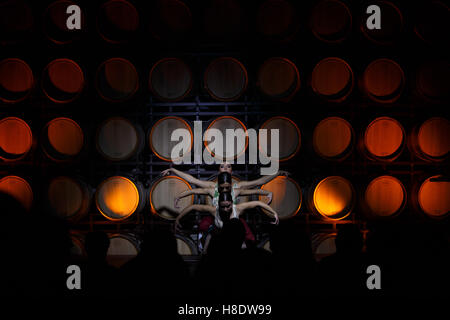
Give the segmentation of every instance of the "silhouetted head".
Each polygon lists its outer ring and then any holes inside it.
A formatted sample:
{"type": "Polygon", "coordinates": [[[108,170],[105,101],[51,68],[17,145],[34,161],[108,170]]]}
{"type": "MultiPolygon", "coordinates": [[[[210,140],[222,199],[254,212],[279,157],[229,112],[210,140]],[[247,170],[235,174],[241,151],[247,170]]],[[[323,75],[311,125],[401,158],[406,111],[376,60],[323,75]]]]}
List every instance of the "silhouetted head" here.
{"type": "Polygon", "coordinates": [[[89,260],[102,261],[106,259],[107,252],[110,245],[110,240],[108,236],[105,232],[99,231],[90,232],[86,235],[85,242],[85,247],[87,255],[89,260]]]}
{"type": "Polygon", "coordinates": [[[232,174],[232,167],[230,163],[226,162],[225,162],[221,164],[220,164],[219,168],[219,172],[222,173],[222,172],[226,172],[230,174],[232,174]]]}
{"type": "Polygon", "coordinates": [[[229,220],[230,215],[232,211],[232,207],[233,201],[231,193],[220,193],[219,196],[219,214],[222,221],[226,221],[229,220]]]}
{"type": "Polygon", "coordinates": [[[226,172],[222,172],[218,175],[218,179],[219,193],[226,193],[231,192],[232,180],[232,176],[230,173],[226,172]]]}
{"type": "Polygon", "coordinates": [[[143,235],[142,240],[141,249],[141,253],[145,255],[173,255],[177,254],[177,244],[176,239],[173,233],[168,229],[153,229],[155,230],[148,231],[143,235]]]}
{"type": "Polygon", "coordinates": [[[222,236],[223,236],[227,246],[231,250],[239,250],[244,242],[246,229],[239,219],[233,218],[224,223],[222,231],[222,236]]]}
{"type": "Polygon", "coordinates": [[[313,258],[313,255],[311,241],[309,236],[303,229],[296,225],[287,221],[283,221],[278,226],[274,226],[270,236],[270,248],[273,253],[307,260],[313,258]]]}
{"type": "Polygon", "coordinates": [[[336,252],[340,254],[360,254],[363,246],[363,238],[362,234],[357,226],[352,224],[342,225],[338,232],[335,240],[336,246],[336,252]]]}

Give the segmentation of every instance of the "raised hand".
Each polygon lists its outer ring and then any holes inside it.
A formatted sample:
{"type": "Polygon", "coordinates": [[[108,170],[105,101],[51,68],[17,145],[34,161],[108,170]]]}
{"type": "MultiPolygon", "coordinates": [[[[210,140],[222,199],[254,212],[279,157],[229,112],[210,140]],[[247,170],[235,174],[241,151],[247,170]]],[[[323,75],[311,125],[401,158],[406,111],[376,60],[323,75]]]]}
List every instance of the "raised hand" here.
{"type": "Polygon", "coordinates": [[[162,177],[163,176],[167,176],[171,174],[171,168],[168,169],[164,170],[161,172],[162,177]]]}
{"type": "Polygon", "coordinates": [[[279,219],[278,215],[275,215],[275,221],[273,222],[271,222],[271,224],[278,225],[279,223],[279,219]]]}
{"type": "Polygon", "coordinates": [[[180,200],[182,200],[178,197],[174,199],[174,206],[177,210],[178,209],[180,208],[179,203],[180,200]]]}

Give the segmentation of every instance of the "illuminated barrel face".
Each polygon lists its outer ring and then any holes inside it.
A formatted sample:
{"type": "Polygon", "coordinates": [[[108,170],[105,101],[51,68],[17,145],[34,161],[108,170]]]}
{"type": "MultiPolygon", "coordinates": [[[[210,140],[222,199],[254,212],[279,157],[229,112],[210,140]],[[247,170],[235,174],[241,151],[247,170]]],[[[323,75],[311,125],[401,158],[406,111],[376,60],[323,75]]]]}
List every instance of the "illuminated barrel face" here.
{"type": "Polygon", "coordinates": [[[0,120],[0,158],[6,161],[10,161],[22,159],[28,154],[31,149],[33,142],[33,138],[31,130],[27,123],[21,119],[14,117],[8,117],[0,120]]]}
{"type": "Polygon", "coordinates": [[[336,243],[335,245],[336,233],[320,233],[312,235],[312,247],[315,260],[319,262],[319,261],[328,256],[332,255],[336,253],[336,243]]]}
{"type": "Polygon", "coordinates": [[[90,196],[86,186],[73,178],[63,176],[52,179],[48,188],[47,195],[50,207],[57,216],[64,219],[73,220],[78,219],[88,213],[90,196]]]}
{"type": "Polygon", "coordinates": [[[104,62],[99,68],[97,74],[97,87],[99,95],[104,99],[111,102],[122,102],[131,98],[137,91],[139,84],[138,74],[133,64],[127,60],[120,58],[113,58],[104,62]]]}
{"type": "Polygon", "coordinates": [[[393,118],[385,117],[380,117],[371,122],[365,131],[364,140],[365,147],[370,157],[379,160],[394,160],[401,153],[405,138],[404,130],[401,124],[393,118]]]}
{"type": "Polygon", "coordinates": [[[238,60],[228,57],[223,57],[214,60],[210,63],[205,72],[204,78],[205,88],[214,99],[221,101],[232,101],[239,98],[247,88],[248,78],[246,69],[238,60]]]}
{"type": "Polygon", "coordinates": [[[324,179],[318,183],[314,190],[313,201],[314,206],[318,213],[327,219],[339,220],[343,219],[349,215],[353,208],[355,200],[354,188],[349,181],[339,176],[332,176],[324,179]]]}
{"type": "Polygon", "coordinates": [[[181,160],[184,156],[188,155],[189,157],[193,142],[193,136],[191,128],[189,124],[184,120],[180,118],[176,117],[165,117],[156,122],[153,126],[150,133],[149,140],[150,147],[155,155],[161,159],[165,161],[170,161],[181,160]],[[178,129],[185,129],[190,135],[190,146],[186,154],[180,153],[176,155],[172,159],[172,151],[175,146],[180,143],[177,141],[172,141],[171,138],[173,132],[178,129]]]}
{"type": "Polygon", "coordinates": [[[322,41],[329,42],[340,42],[344,40],[351,30],[352,22],[352,18],[351,13],[347,6],[343,2],[334,0],[324,0],[317,3],[310,13],[310,28],[315,36],[322,41]]]}
{"type": "Polygon", "coordinates": [[[0,61],[0,100],[9,103],[15,103],[24,100],[29,95],[34,84],[34,79],[32,71],[26,62],[19,59],[11,58],[0,61]]]}
{"type": "Polygon", "coordinates": [[[291,120],[285,117],[274,117],[269,119],[262,125],[260,129],[267,129],[267,144],[266,148],[259,140],[259,149],[264,153],[276,158],[274,155],[271,155],[272,151],[271,136],[271,130],[275,129],[279,130],[279,155],[278,159],[281,161],[285,161],[290,159],[294,157],[298,152],[301,146],[301,135],[300,130],[296,124],[291,120]]]}
{"type": "Polygon", "coordinates": [[[32,206],[33,200],[33,192],[28,182],[22,178],[17,176],[7,176],[0,179],[0,192],[6,193],[14,198],[21,203],[26,210],[30,210],[32,206]]]}
{"type": "Polygon", "coordinates": [[[323,158],[330,160],[340,160],[347,156],[350,152],[353,144],[354,138],[353,128],[351,126],[346,120],[338,117],[330,117],[322,120],[315,128],[313,134],[313,146],[316,153],[323,158]]]}
{"type": "Polygon", "coordinates": [[[195,245],[191,239],[177,235],[176,237],[177,249],[178,254],[183,256],[187,256],[196,255],[197,251],[195,245]]]}
{"type": "Polygon", "coordinates": [[[139,206],[143,196],[141,192],[135,184],[130,180],[121,176],[115,176],[106,180],[98,187],[96,195],[96,204],[99,211],[109,220],[123,220],[129,217],[134,213],[135,213],[139,206]]]}
{"type": "Polygon", "coordinates": [[[391,103],[396,101],[400,96],[403,90],[405,82],[404,74],[402,68],[394,61],[387,59],[378,59],[369,64],[365,70],[363,77],[363,82],[364,88],[369,98],[377,102],[384,103],[391,103]]]}
{"type": "Polygon", "coordinates": [[[449,215],[450,209],[450,182],[446,181],[442,181],[443,176],[433,176],[424,181],[419,190],[418,195],[418,202],[421,210],[428,216],[432,218],[443,218],[449,215]],[[438,181],[432,181],[436,179],[438,181]]]}
{"type": "Polygon", "coordinates": [[[110,245],[107,252],[107,263],[115,267],[119,268],[129,261],[137,255],[139,251],[137,244],[132,237],[122,234],[115,234],[110,236],[110,245]]]}
{"type": "Polygon", "coordinates": [[[100,9],[97,21],[97,27],[104,40],[113,43],[123,43],[128,41],[133,37],[139,26],[139,15],[137,10],[130,2],[123,0],[111,0],[104,3],[100,9]]]}
{"type": "Polygon", "coordinates": [[[86,28],[85,17],[82,9],[80,13],[81,17],[81,30],[74,29],[70,30],[67,27],[67,16],[68,16],[66,12],[68,7],[77,4],[72,1],[66,0],[60,0],[52,3],[48,6],[44,14],[44,29],[47,36],[50,40],[58,44],[66,44],[71,42],[78,37],[80,32],[86,28]]]}
{"type": "Polygon", "coordinates": [[[80,153],[84,145],[84,135],[80,126],[74,121],[68,118],[56,118],[48,123],[45,128],[43,134],[43,140],[42,145],[47,155],[54,160],[69,160],[71,159],[80,153]]]}
{"type": "Polygon", "coordinates": [[[397,179],[391,176],[380,176],[370,182],[365,192],[365,202],[374,217],[383,218],[391,217],[397,214],[402,210],[406,200],[406,192],[402,183],[397,179]]]}
{"type": "MultiPolygon", "coordinates": [[[[231,160],[236,159],[240,156],[243,155],[248,145],[248,138],[245,134],[247,130],[246,126],[238,119],[230,116],[222,116],[212,121],[208,127],[204,134],[204,144],[208,152],[216,158],[220,160],[224,160],[227,161],[231,160]],[[233,149],[230,144],[230,140],[226,140],[226,133],[227,129],[239,130],[237,134],[241,133],[243,138],[241,143],[233,143],[233,149]],[[215,130],[218,130],[223,138],[222,143],[222,153],[218,152],[218,150],[214,150],[211,146],[211,142],[216,139],[215,130]]],[[[221,146],[217,142],[216,146],[221,146]]]]}
{"type": "Polygon", "coordinates": [[[450,151],[450,129],[450,123],[446,118],[435,117],[427,120],[421,125],[417,133],[413,133],[413,142],[416,153],[418,156],[426,160],[439,161],[445,160],[448,156],[450,151]]]}
{"type": "MultiPolygon", "coordinates": [[[[288,177],[280,176],[261,187],[262,190],[266,190],[272,192],[273,194],[272,202],[268,205],[278,213],[280,219],[285,219],[290,218],[294,216],[299,212],[302,202],[302,195],[300,186],[292,179],[288,177]]],[[[268,202],[267,196],[260,196],[260,200],[266,203],[268,202]]],[[[266,210],[262,211],[268,214],[266,210]]]]}
{"type": "MultiPolygon", "coordinates": [[[[403,22],[403,17],[400,10],[390,1],[374,1],[370,4],[377,5],[382,13],[382,28],[378,29],[367,29],[367,19],[361,19],[361,23],[360,28],[364,35],[369,39],[374,42],[378,44],[390,44],[398,40],[402,33],[404,27],[403,22]]],[[[367,7],[364,7],[364,16],[366,13],[367,7]]]]}
{"type": "Polygon", "coordinates": [[[159,215],[162,219],[175,220],[182,210],[192,204],[194,200],[194,196],[185,197],[180,200],[178,204],[180,208],[175,208],[175,198],[179,196],[183,192],[191,189],[190,185],[184,180],[178,177],[172,176],[168,176],[160,179],[155,182],[152,187],[149,195],[152,213],[159,215]]]}
{"type": "Polygon", "coordinates": [[[67,59],[57,59],[53,61],[45,68],[43,77],[42,86],[44,92],[51,101],[58,103],[65,103],[73,101],[80,95],[84,85],[84,75],[81,69],[74,61],[67,59]]]}
{"type": "Polygon", "coordinates": [[[323,99],[333,102],[340,102],[346,99],[353,89],[354,81],[353,73],[347,62],[339,58],[332,57],[321,60],[314,68],[311,77],[311,85],[313,92],[323,99]]]}

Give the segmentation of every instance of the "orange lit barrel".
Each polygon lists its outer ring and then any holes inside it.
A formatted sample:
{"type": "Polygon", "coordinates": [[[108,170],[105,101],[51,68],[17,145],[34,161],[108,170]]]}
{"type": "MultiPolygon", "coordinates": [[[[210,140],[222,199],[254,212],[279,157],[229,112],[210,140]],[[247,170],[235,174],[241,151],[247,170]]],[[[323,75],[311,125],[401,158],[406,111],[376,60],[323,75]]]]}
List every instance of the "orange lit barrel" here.
{"type": "MultiPolygon", "coordinates": [[[[252,196],[240,196],[235,199],[235,203],[241,203],[250,201],[250,197],[252,196]]],[[[242,180],[235,176],[232,176],[232,186],[241,181],[242,180]]],[[[205,196],[205,203],[209,205],[213,205],[212,202],[212,198],[209,196],[205,196]]],[[[216,175],[207,180],[215,182],[217,184],[218,179],[217,175],[216,175]]]]}
{"type": "Polygon", "coordinates": [[[127,1],[123,0],[109,0],[102,5],[97,16],[97,27],[104,40],[113,43],[120,43],[129,41],[133,37],[139,26],[139,15],[134,5],[127,1]]]}
{"type": "Polygon", "coordinates": [[[435,60],[433,61],[428,61],[424,63],[417,69],[416,76],[416,92],[428,101],[442,101],[449,100],[450,96],[450,78],[447,76],[450,72],[450,61],[435,60]]]}
{"type": "Polygon", "coordinates": [[[127,60],[122,58],[112,58],[102,63],[97,72],[97,89],[99,94],[102,98],[111,102],[122,102],[132,97],[137,91],[139,84],[138,74],[133,64],[127,60]]]}
{"type": "Polygon", "coordinates": [[[25,1],[17,0],[9,0],[0,2],[0,43],[4,44],[15,43],[26,38],[31,35],[31,32],[33,28],[34,21],[32,9],[25,1]]]}
{"type": "Polygon", "coordinates": [[[299,129],[297,125],[291,120],[285,117],[277,116],[278,117],[273,117],[264,122],[260,129],[267,129],[267,146],[264,146],[264,143],[259,139],[259,150],[267,155],[273,152],[272,148],[271,139],[271,130],[275,129],[279,130],[279,154],[278,159],[281,161],[285,161],[290,159],[294,157],[298,152],[301,146],[301,134],[299,129]]]}
{"type": "Polygon", "coordinates": [[[114,117],[106,120],[100,125],[97,131],[96,141],[97,149],[102,156],[112,161],[119,161],[128,159],[137,153],[143,145],[143,134],[141,128],[125,118],[118,117],[114,117]]]}
{"type": "Polygon", "coordinates": [[[391,103],[396,101],[400,97],[405,85],[405,77],[402,68],[395,62],[389,59],[377,59],[368,65],[364,72],[363,79],[363,86],[365,91],[369,98],[377,102],[386,103],[391,103]]]}
{"type": "Polygon", "coordinates": [[[195,244],[190,238],[181,236],[176,234],[177,251],[179,255],[184,256],[189,256],[196,255],[199,253],[195,244]]]}
{"type": "Polygon", "coordinates": [[[313,235],[311,240],[312,244],[312,250],[316,261],[318,262],[324,258],[328,256],[332,255],[336,253],[336,246],[335,241],[337,234],[335,233],[318,233],[313,235]]]}
{"type": "Polygon", "coordinates": [[[375,160],[382,160],[391,161],[399,156],[403,149],[405,141],[405,132],[401,124],[395,119],[387,117],[380,117],[372,121],[366,129],[364,136],[364,145],[368,156],[375,160]]]}
{"type": "Polygon", "coordinates": [[[323,217],[327,219],[338,220],[346,218],[352,211],[356,200],[355,197],[355,192],[351,183],[345,178],[338,176],[331,176],[322,180],[315,186],[313,194],[313,209],[323,217]]]}
{"type": "Polygon", "coordinates": [[[193,141],[194,137],[190,125],[186,121],[178,117],[166,117],[157,121],[153,126],[150,132],[149,139],[150,147],[155,155],[161,159],[165,161],[172,161],[179,160],[183,159],[186,155],[181,153],[176,155],[176,157],[172,159],[172,150],[180,141],[171,141],[171,137],[173,132],[178,129],[184,129],[188,134],[190,138],[190,146],[187,153],[188,157],[192,149],[193,141]]]}
{"type": "Polygon", "coordinates": [[[32,147],[33,141],[32,131],[26,122],[19,118],[13,117],[8,117],[0,120],[0,159],[7,161],[11,161],[23,159],[28,154],[32,147]]]}
{"type": "Polygon", "coordinates": [[[124,220],[132,215],[133,213],[141,211],[145,203],[144,190],[142,184],[138,182],[134,182],[127,178],[122,176],[113,176],[103,181],[96,190],[96,206],[102,215],[109,220],[116,221],[124,220]]]}
{"type": "Polygon", "coordinates": [[[257,84],[263,94],[273,99],[283,101],[289,101],[298,91],[300,87],[300,78],[298,70],[295,64],[291,61],[285,58],[275,57],[277,58],[271,58],[265,61],[259,70],[257,84]]]}
{"type": "Polygon", "coordinates": [[[298,29],[298,18],[294,8],[288,1],[282,0],[266,0],[259,6],[256,17],[257,29],[261,34],[269,38],[277,38],[284,39],[293,35],[298,29]]]}
{"type": "Polygon", "coordinates": [[[151,32],[155,38],[169,42],[174,41],[182,41],[189,37],[191,31],[193,26],[193,19],[191,10],[183,1],[177,0],[158,0],[152,8],[151,14],[151,18],[149,22],[151,32]]]}
{"type": "Polygon", "coordinates": [[[420,209],[423,213],[429,217],[433,218],[438,219],[444,218],[448,216],[450,212],[450,182],[448,178],[440,175],[436,175],[429,178],[424,181],[420,187],[417,196],[417,201],[420,209]]]}
{"type": "Polygon", "coordinates": [[[380,176],[372,180],[367,187],[365,193],[364,202],[371,216],[375,218],[390,218],[400,213],[405,205],[407,196],[405,188],[401,182],[395,177],[384,175],[385,176],[380,176]]]}
{"type": "Polygon", "coordinates": [[[448,30],[450,30],[450,9],[447,5],[440,1],[425,1],[419,6],[417,8],[415,16],[415,23],[414,30],[417,36],[422,40],[430,44],[448,45],[450,38],[448,30]]]}
{"type": "Polygon", "coordinates": [[[350,10],[343,2],[335,0],[324,0],[316,4],[312,10],[310,16],[310,27],[312,32],[319,40],[333,43],[343,41],[351,31],[352,23],[352,16],[350,10]]]}
{"type": "Polygon", "coordinates": [[[319,122],[315,128],[313,134],[313,146],[316,153],[323,158],[330,160],[341,160],[350,154],[355,140],[353,128],[345,119],[338,117],[328,117],[319,122]]]}
{"type": "Polygon", "coordinates": [[[149,79],[149,85],[150,89],[157,98],[164,101],[178,101],[183,99],[191,90],[193,82],[191,70],[189,68],[182,60],[175,58],[166,58],[157,62],[151,69],[149,79]]]}
{"type": "Polygon", "coordinates": [[[75,29],[68,30],[67,25],[67,20],[70,15],[66,13],[68,7],[76,4],[75,2],[67,0],[60,0],[52,3],[48,6],[44,14],[44,29],[47,36],[50,40],[58,44],[66,44],[71,42],[80,36],[80,32],[86,28],[85,16],[82,8],[80,14],[81,16],[81,30],[75,29]]]}
{"type": "Polygon", "coordinates": [[[61,117],[59,118],[55,118],[46,125],[43,131],[41,144],[47,156],[56,161],[63,161],[72,159],[80,153],[84,145],[84,136],[83,131],[79,125],[73,120],[68,118],[61,117]]]}
{"type": "Polygon", "coordinates": [[[431,161],[442,161],[448,158],[450,150],[450,121],[442,117],[434,117],[427,120],[420,125],[420,127],[416,127],[410,135],[410,145],[413,152],[421,159],[431,161]]]}
{"type": "Polygon", "coordinates": [[[401,12],[392,2],[388,1],[373,1],[369,4],[376,5],[380,8],[382,25],[381,29],[367,29],[367,19],[370,15],[366,13],[367,6],[363,6],[363,13],[360,28],[364,35],[370,40],[377,44],[389,44],[393,43],[400,38],[404,28],[403,21],[403,17],[401,12]]]}
{"type": "MultiPolygon", "coordinates": [[[[273,193],[272,202],[268,205],[278,213],[280,219],[286,219],[291,218],[296,215],[299,211],[302,203],[302,194],[300,186],[298,185],[296,181],[288,177],[282,176],[278,176],[278,177],[267,183],[262,186],[261,189],[269,191],[273,193]]],[[[260,196],[259,199],[267,204],[268,200],[266,196],[260,196]]],[[[267,210],[263,210],[264,213],[268,214],[267,210]]]]}
{"type": "Polygon", "coordinates": [[[340,102],[347,98],[353,89],[354,81],[353,73],[348,63],[339,58],[331,57],[321,60],[314,68],[311,77],[311,85],[313,92],[323,99],[334,102],[340,102]]]}
{"type": "Polygon", "coordinates": [[[245,32],[246,24],[246,20],[243,9],[239,1],[233,0],[212,0],[207,2],[207,5],[204,10],[204,34],[209,38],[216,40],[230,40],[238,38],[245,32]]]}
{"type": "Polygon", "coordinates": [[[175,198],[179,196],[182,192],[192,189],[188,182],[181,178],[174,176],[166,176],[154,182],[151,188],[149,195],[152,213],[159,215],[162,219],[174,220],[184,208],[193,204],[194,196],[185,197],[180,200],[178,204],[180,208],[175,208],[175,198]]]}
{"type": "Polygon", "coordinates": [[[84,85],[84,75],[82,70],[74,61],[67,59],[57,59],[48,64],[44,71],[42,85],[42,89],[49,99],[57,103],[66,103],[75,100],[82,92],[84,85]]]}
{"type": "Polygon", "coordinates": [[[230,57],[223,57],[214,60],[210,63],[205,72],[204,79],[204,85],[209,94],[215,99],[221,101],[232,101],[238,99],[243,93],[246,90],[248,82],[248,77],[247,72],[242,63],[235,59],[230,57]]]}
{"type": "Polygon", "coordinates": [[[212,121],[204,133],[204,144],[209,153],[214,157],[218,159],[227,161],[236,159],[244,154],[248,144],[248,138],[246,135],[247,127],[238,119],[231,116],[222,116],[212,121]],[[230,139],[226,140],[226,133],[227,129],[235,131],[237,137],[240,137],[239,141],[233,144],[233,148],[230,144],[230,139]],[[219,131],[223,139],[222,142],[222,154],[215,148],[212,146],[218,145],[219,149],[221,144],[215,143],[216,135],[219,131]]]}
{"type": "Polygon", "coordinates": [[[14,198],[23,205],[24,209],[30,210],[32,206],[33,202],[33,192],[28,182],[24,179],[20,177],[10,175],[12,176],[7,176],[0,179],[0,192],[8,194],[14,198]]]}
{"type": "Polygon", "coordinates": [[[91,191],[87,185],[83,182],[81,180],[66,176],[60,176],[51,180],[48,186],[47,193],[47,198],[50,209],[57,217],[71,221],[77,221],[87,215],[90,207],[91,195],[91,191]]]}
{"type": "Polygon", "coordinates": [[[129,234],[113,234],[109,236],[110,240],[110,245],[107,252],[107,263],[112,266],[119,268],[132,259],[139,253],[139,247],[138,243],[136,239],[133,235],[129,234]]]}
{"type": "Polygon", "coordinates": [[[28,64],[20,59],[8,58],[0,62],[0,100],[9,103],[15,103],[24,100],[29,95],[34,84],[34,79],[32,71],[28,64]]]}

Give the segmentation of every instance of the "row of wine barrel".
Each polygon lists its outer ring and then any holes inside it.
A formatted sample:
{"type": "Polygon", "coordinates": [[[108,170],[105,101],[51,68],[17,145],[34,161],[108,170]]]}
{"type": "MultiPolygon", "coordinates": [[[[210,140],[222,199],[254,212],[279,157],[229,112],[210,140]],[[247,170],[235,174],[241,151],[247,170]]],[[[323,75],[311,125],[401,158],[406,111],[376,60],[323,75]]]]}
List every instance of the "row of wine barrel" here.
{"type": "MultiPolygon", "coordinates": [[[[417,212],[429,217],[439,219],[447,217],[450,211],[450,182],[443,176],[438,175],[427,177],[411,187],[409,196],[402,182],[393,176],[383,175],[375,178],[363,187],[364,191],[362,195],[358,196],[352,183],[342,176],[330,176],[316,182],[309,188],[303,191],[294,179],[287,177],[278,177],[260,188],[270,191],[274,194],[270,206],[277,211],[281,219],[289,219],[298,214],[303,203],[303,193],[305,194],[307,208],[323,219],[328,220],[339,220],[347,218],[355,209],[358,204],[367,219],[388,219],[399,215],[405,207],[408,201],[417,212]]],[[[125,176],[113,176],[101,182],[94,193],[93,189],[79,178],[64,176],[58,176],[49,182],[45,191],[45,200],[50,211],[60,218],[76,223],[90,212],[91,199],[95,197],[95,203],[98,210],[106,219],[113,221],[122,221],[143,210],[148,201],[151,213],[167,220],[174,220],[184,208],[194,203],[194,196],[186,197],[179,202],[179,208],[175,207],[174,199],[182,192],[191,189],[189,183],[177,176],[165,176],[154,181],[147,191],[140,182],[125,176]]],[[[30,209],[33,202],[33,192],[28,182],[19,176],[7,176],[0,179],[0,190],[13,196],[30,209]]],[[[265,196],[260,196],[259,200],[269,202],[265,196]]],[[[202,199],[203,203],[212,203],[207,199],[202,199]]],[[[247,201],[252,200],[247,197],[239,201],[247,201]]]]}
{"type": "MultiPolygon", "coordinates": [[[[113,234],[109,234],[110,241],[110,245],[107,252],[107,260],[109,264],[118,268],[137,255],[140,250],[140,243],[138,238],[135,234],[129,233],[117,233],[113,234]]],[[[335,241],[336,233],[317,233],[312,235],[312,247],[315,258],[318,261],[324,257],[336,253],[335,241]]],[[[194,242],[188,237],[176,235],[177,251],[181,256],[191,256],[199,254],[198,249],[194,242]]],[[[72,246],[71,256],[79,260],[86,258],[84,234],[77,232],[72,232],[71,237],[73,246],[72,246]]],[[[259,246],[270,251],[270,240],[267,238],[261,241],[259,246]]]]}
{"type": "MultiPolygon", "coordinates": [[[[432,117],[413,128],[408,137],[400,122],[391,117],[379,117],[371,121],[360,136],[359,142],[352,126],[347,120],[339,117],[329,117],[320,121],[313,130],[312,143],[316,154],[327,160],[343,160],[350,155],[355,146],[369,159],[379,161],[392,161],[399,157],[406,145],[419,159],[435,162],[447,160],[450,152],[450,121],[442,117],[432,117]]],[[[192,125],[187,121],[179,117],[169,116],[158,120],[147,132],[147,140],[141,126],[121,117],[107,118],[97,129],[95,141],[98,152],[105,158],[111,161],[126,160],[142,151],[146,140],[153,154],[163,161],[172,161],[189,158],[194,140],[192,125]],[[190,147],[185,151],[181,150],[178,158],[172,158],[172,150],[180,141],[171,141],[171,137],[176,129],[185,129],[190,139],[190,147]]],[[[80,125],[70,118],[60,117],[47,122],[41,133],[40,144],[45,154],[54,161],[72,161],[82,152],[87,140],[80,125]]],[[[233,116],[223,116],[209,121],[203,135],[206,150],[221,160],[234,160],[245,154],[250,138],[243,136],[242,143],[236,143],[231,153],[225,153],[227,146],[226,129],[242,129],[243,134],[248,130],[243,122],[233,116]],[[214,134],[213,128],[223,133],[223,154],[214,153],[208,146],[214,134]]],[[[16,117],[8,117],[0,120],[0,159],[7,161],[16,161],[25,158],[31,151],[35,143],[32,131],[25,121],[16,117]]],[[[286,161],[297,155],[302,143],[301,132],[296,123],[286,117],[278,116],[267,119],[258,129],[279,130],[279,161],[286,161]]],[[[271,141],[269,137],[267,145],[259,142],[259,150],[267,154],[271,154],[271,141]]]]}
{"type": "MultiPolygon", "coordinates": [[[[407,86],[405,74],[401,66],[392,59],[380,58],[369,63],[360,77],[356,77],[350,65],[339,57],[329,57],[317,62],[308,78],[308,86],[312,92],[322,100],[332,102],[343,102],[352,92],[356,83],[364,95],[375,102],[384,104],[393,103],[401,97],[407,86]]],[[[194,75],[189,66],[182,59],[170,57],[159,60],[152,67],[149,74],[148,86],[153,96],[160,100],[172,102],[183,100],[191,93],[194,82],[194,75]]],[[[248,88],[249,77],[245,66],[233,57],[221,57],[212,60],[206,68],[203,75],[203,86],[212,98],[219,101],[233,101],[239,99],[248,88]]],[[[256,85],[264,96],[274,101],[287,102],[293,99],[302,87],[306,87],[301,81],[300,73],[294,62],[282,57],[272,57],[263,62],[255,76],[256,85]]],[[[109,102],[124,102],[134,97],[140,86],[138,71],[131,62],[123,58],[116,57],[103,61],[96,71],[95,85],[99,96],[109,102]]],[[[79,98],[86,86],[85,72],[75,61],[65,58],[52,60],[44,69],[40,88],[50,100],[56,103],[69,103],[79,98]]],[[[15,58],[8,58],[0,61],[0,100],[6,103],[17,103],[27,98],[32,91],[35,81],[32,70],[25,61],[15,58]]],[[[423,62],[416,71],[414,94],[429,102],[438,102],[448,100],[450,93],[450,62],[441,60],[423,62]]]]}
{"type": "MultiPolygon", "coordinates": [[[[392,1],[378,0],[368,2],[357,9],[350,8],[344,1],[334,0],[317,1],[311,8],[296,8],[292,2],[285,0],[263,0],[254,8],[245,9],[242,2],[235,0],[214,0],[205,2],[200,9],[202,17],[201,32],[207,37],[218,40],[226,38],[238,39],[250,29],[268,39],[289,40],[302,28],[309,28],[311,33],[319,40],[329,43],[343,42],[351,34],[353,25],[357,25],[364,36],[378,44],[390,44],[399,40],[404,34],[406,28],[405,19],[400,9],[392,1]],[[368,5],[379,5],[381,12],[381,29],[368,29],[366,21],[369,16],[366,12],[368,5]],[[306,12],[308,17],[303,18],[306,12]]],[[[124,0],[110,0],[103,3],[97,10],[96,29],[104,40],[111,43],[126,43],[136,37],[137,32],[141,30],[157,39],[167,41],[188,40],[193,33],[195,23],[194,16],[198,13],[188,3],[180,0],[158,0],[142,8],[124,0]]],[[[449,7],[440,1],[432,1],[416,7],[413,18],[414,32],[419,38],[428,43],[445,43],[448,38],[448,33],[450,16],[449,7]]],[[[2,43],[13,43],[22,38],[32,31],[34,21],[33,12],[28,4],[21,0],[9,0],[0,4],[0,30],[2,43]]],[[[67,8],[76,3],[68,0],[59,0],[49,5],[44,13],[42,25],[48,38],[58,44],[64,44],[80,38],[90,25],[87,24],[85,8],[82,8],[81,31],[67,30],[66,21],[69,16],[66,12],[67,8]]]]}

